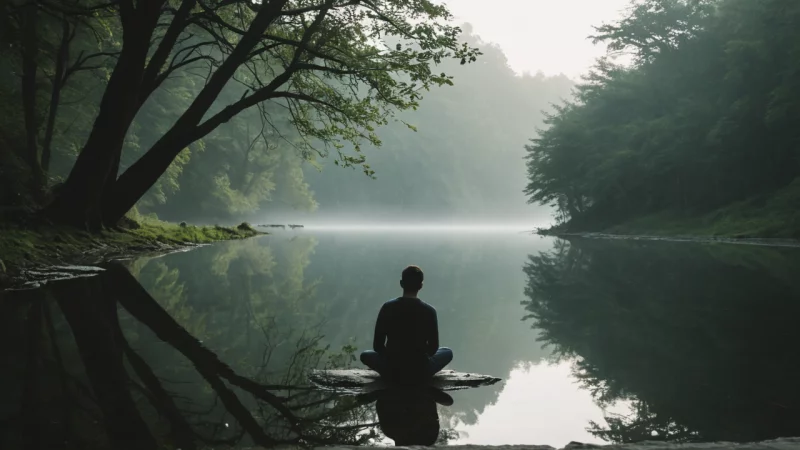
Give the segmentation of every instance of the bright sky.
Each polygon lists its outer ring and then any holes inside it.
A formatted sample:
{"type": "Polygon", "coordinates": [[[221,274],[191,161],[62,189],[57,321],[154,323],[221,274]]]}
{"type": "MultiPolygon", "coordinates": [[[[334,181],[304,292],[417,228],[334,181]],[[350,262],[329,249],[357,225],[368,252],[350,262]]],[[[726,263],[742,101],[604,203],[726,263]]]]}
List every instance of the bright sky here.
{"type": "Polygon", "coordinates": [[[458,21],[472,23],[475,33],[485,41],[496,43],[503,49],[512,68],[519,73],[526,71],[534,73],[540,70],[549,76],[562,73],[575,79],[589,69],[596,58],[605,54],[605,46],[595,46],[586,37],[593,33],[592,26],[616,20],[631,0],[444,0],[458,21]]]}

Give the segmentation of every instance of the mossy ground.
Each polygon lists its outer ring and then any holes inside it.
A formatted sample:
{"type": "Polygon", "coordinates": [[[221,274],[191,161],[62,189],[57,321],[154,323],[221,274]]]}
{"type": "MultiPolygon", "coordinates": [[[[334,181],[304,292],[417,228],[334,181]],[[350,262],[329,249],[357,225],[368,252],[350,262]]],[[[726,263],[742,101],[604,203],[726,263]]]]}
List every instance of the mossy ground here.
{"type": "Polygon", "coordinates": [[[691,215],[678,211],[666,211],[640,217],[609,226],[600,226],[593,229],[589,226],[575,227],[568,223],[544,231],[543,234],[594,232],[623,235],[682,236],[741,238],[767,238],[800,239],[800,178],[788,186],[772,194],[754,197],[741,201],[702,215],[691,215]]]}
{"type": "Polygon", "coordinates": [[[139,222],[127,221],[125,229],[113,230],[106,230],[96,233],[90,233],[72,228],[40,225],[29,225],[23,226],[17,223],[0,222],[0,287],[3,283],[2,278],[12,277],[22,269],[39,265],[56,264],[71,264],[86,263],[88,259],[164,250],[189,245],[203,244],[226,240],[242,239],[262,234],[245,223],[235,227],[180,225],[148,219],[139,222]]]}

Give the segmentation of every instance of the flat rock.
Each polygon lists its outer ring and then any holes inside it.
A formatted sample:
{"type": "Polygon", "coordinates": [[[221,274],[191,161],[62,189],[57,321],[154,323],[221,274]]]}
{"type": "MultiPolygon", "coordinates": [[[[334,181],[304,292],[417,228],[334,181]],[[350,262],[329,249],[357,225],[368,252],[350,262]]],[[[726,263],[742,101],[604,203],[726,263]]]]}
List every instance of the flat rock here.
{"type": "MultiPolygon", "coordinates": [[[[310,381],[317,387],[321,389],[357,393],[370,392],[391,387],[391,384],[382,379],[377,372],[366,369],[335,369],[331,370],[317,370],[312,372],[309,377],[310,381]]],[[[480,374],[459,372],[451,370],[443,370],[433,377],[426,385],[442,390],[456,390],[493,385],[502,379],[486,375],[480,374]]]]}

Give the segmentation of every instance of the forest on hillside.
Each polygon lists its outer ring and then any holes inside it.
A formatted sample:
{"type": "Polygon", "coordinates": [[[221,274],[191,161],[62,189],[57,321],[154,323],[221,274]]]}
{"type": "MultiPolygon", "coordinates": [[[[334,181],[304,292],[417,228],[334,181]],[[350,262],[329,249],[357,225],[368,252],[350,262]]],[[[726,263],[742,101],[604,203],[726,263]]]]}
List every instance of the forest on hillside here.
{"type": "Polygon", "coordinates": [[[436,218],[444,216],[479,220],[485,217],[516,218],[549,217],[550,210],[528,206],[522,190],[526,183],[524,146],[531,128],[543,126],[544,112],[571,96],[573,82],[565,76],[546,76],[541,73],[517,75],[509,66],[501,47],[482,41],[467,24],[461,40],[482,52],[477,62],[464,66],[445,61],[441,67],[454,77],[454,85],[435,90],[425,95],[419,109],[402,114],[401,118],[417,130],[411,133],[403,123],[389,125],[376,130],[383,143],[381,149],[370,150],[367,154],[372,168],[376,171],[375,179],[354,176],[350,171],[331,171],[330,162],[321,172],[307,165],[306,179],[314,192],[321,216],[328,217],[335,215],[380,218],[396,218],[402,216],[436,218]]]}
{"type": "Polygon", "coordinates": [[[645,0],[636,2],[621,21],[597,27],[593,40],[608,44],[610,52],[629,55],[634,61],[631,66],[616,65],[612,59],[602,59],[576,89],[575,99],[562,104],[546,119],[547,127],[527,146],[528,184],[526,190],[530,202],[555,206],[561,230],[579,231],[607,229],[638,221],[640,229],[652,231],[674,226],[673,231],[697,231],[769,236],[800,236],[800,127],[800,11],[800,2],[791,0],[645,0]]]}

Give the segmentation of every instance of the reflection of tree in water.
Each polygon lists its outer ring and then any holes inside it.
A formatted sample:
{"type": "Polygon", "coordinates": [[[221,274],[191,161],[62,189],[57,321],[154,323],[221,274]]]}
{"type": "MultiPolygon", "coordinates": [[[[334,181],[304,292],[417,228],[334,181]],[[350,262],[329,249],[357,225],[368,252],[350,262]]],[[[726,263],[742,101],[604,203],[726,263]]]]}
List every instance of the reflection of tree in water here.
{"type": "Polygon", "coordinates": [[[571,243],[561,242],[554,251],[530,256],[524,270],[528,277],[526,308],[544,343],[551,344],[562,357],[579,357],[575,373],[602,403],[629,398],[635,407],[633,416],[609,418],[605,427],[593,423],[592,432],[608,441],[629,442],[649,439],[751,441],[800,434],[800,388],[795,379],[800,362],[800,328],[795,325],[800,311],[800,254],[794,250],[729,246],[711,246],[676,243],[641,243],[577,240],[571,243]]]}
{"type": "MultiPolygon", "coordinates": [[[[289,368],[281,375],[256,370],[249,376],[233,369],[164,310],[122,266],[110,266],[102,276],[55,283],[38,290],[6,294],[2,302],[2,394],[4,409],[0,411],[0,447],[5,448],[90,448],[149,449],[164,445],[192,449],[208,445],[238,444],[273,445],[280,443],[361,443],[370,437],[369,409],[352,397],[341,398],[289,383],[305,379],[304,370],[326,364],[327,352],[315,346],[319,338],[308,334],[290,343],[293,349],[284,352],[289,358],[269,363],[289,368]],[[198,382],[180,384],[193,379],[198,382]]],[[[346,364],[344,360],[333,358],[332,364],[346,364]]]]}
{"type": "Polygon", "coordinates": [[[188,329],[207,346],[239,370],[255,373],[258,369],[253,362],[253,356],[260,363],[262,350],[270,348],[269,360],[285,358],[292,347],[291,343],[310,338],[303,335],[304,330],[316,328],[325,318],[325,305],[315,303],[316,281],[304,279],[304,271],[316,241],[308,236],[292,240],[273,240],[266,238],[244,242],[231,242],[182,254],[175,254],[149,261],[133,273],[149,293],[183,326],[188,329]]]}

